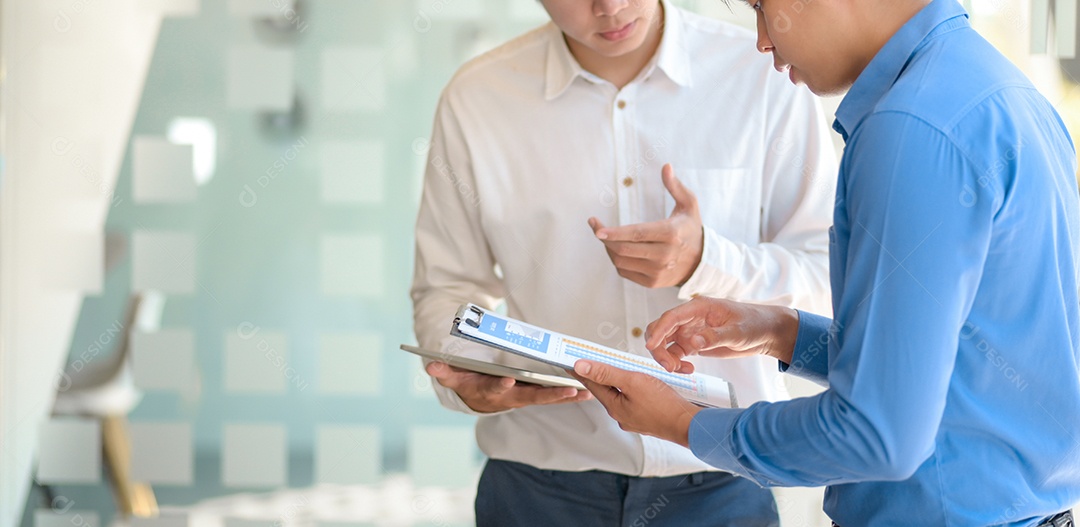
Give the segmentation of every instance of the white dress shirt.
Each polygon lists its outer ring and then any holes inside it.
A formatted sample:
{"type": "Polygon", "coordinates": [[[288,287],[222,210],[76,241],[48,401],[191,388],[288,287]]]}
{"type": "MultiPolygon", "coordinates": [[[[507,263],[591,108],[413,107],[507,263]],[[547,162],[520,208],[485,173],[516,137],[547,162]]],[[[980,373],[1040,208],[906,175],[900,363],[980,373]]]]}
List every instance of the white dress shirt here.
{"type": "MultiPolygon", "coordinates": [[[[827,248],[836,173],[835,158],[816,98],[773,70],[769,58],[755,51],[755,37],[747,30],[680,10],[665,2],[664,34],[654,59],[622,90],[579,67],[555,24],[544,25],[465,64],[447,86],[438,105],[416,231],[416,266],[412,292],[416,335],[422,347],[521,366],[528,360],[448,336],[453,315],[460,304],[469,301],[492,309],[504,300],[510,317],[648,357],[642,330],[662,312],[697,294],[761,303],[784,304],[819,313],[829,313],[827,248]],[[672,162],[677,177],[697,195],[704,225],[704,249],[700,265],[682,287],[648,289],[620,277],[586,220],[594,215],[609,227],[661,220],[669,215],[675,203],[661,183],[661,166],[672,162]]],[[[478,444],[487,456],[554,470],[600,470],[636,476],[669,476],[711,469],[683,446],[621,430],[596,400],[580,403],[532,406],[479,417],[477,427],[478,444]]],[[[741,405],[787,397],[774,359],[697,359],[696,370],[732,381],[741,405]]],[[[454,392],[434,383],[443,406],[475,415],[454,392]]]]}

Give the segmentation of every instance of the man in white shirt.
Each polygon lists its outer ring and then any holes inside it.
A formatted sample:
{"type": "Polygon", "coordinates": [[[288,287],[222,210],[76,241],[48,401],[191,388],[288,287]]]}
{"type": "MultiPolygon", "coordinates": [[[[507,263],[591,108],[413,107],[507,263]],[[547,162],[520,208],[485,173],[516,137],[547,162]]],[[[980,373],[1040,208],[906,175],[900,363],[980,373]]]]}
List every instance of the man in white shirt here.
{"type": "MultiPolygon", "coordinates": [[[[756,50],[753,33],[677,9],[664,0],[541,0],[553,21],[465,64],[445,89],[436,116],[417,227],[416,267],[412,292],[416,334],[422,347],[522,366],[527,360],[450,337],[447,330],[458,306],[466,301],[493,308],[503,300],[511,317],[645,356],[643,328],[664,311],[697,294],[829,312],[827,248],[836,166],[823,118],[814,97],[775,77],[756,50]]],[[[477,440],[489,460],[481,477],[476,503],[477,525],[777,525],[776,505],[767,489],[710,468],[683,447],[622,430],[587,393],[568,388],[545,388],[463,371],[435,362],[426,365],[442,405],[478,417],[477,440]]],[[[697,370],[731,380],[742,405],[787,397],[775,364],[763,358],[697,362],[697,370]]]]}

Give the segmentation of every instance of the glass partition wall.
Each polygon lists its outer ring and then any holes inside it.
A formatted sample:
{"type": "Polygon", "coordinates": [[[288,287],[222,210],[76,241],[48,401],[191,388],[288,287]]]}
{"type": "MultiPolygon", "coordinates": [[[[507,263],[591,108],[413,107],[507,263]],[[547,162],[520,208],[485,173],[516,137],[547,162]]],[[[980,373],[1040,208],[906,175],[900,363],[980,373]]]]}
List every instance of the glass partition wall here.
{"type": "MultiPolygon", "coordinates": [[[[548,19],[536,0],[419,0],[414,2],[335,0],[164,0],[103,3],[84,0],[51,0],[17,6],[0,0],[0,244],[0,426],[1,525],[108,525],[125,509],[143,517],[137,525],[471,525],[472,493],[482,461],[473,438],[473,419],[441,409],[417,358],[397,350],[398,343],[413,343],[410,297],[414,223],[432,118],[440,90],[462,62],[548,19]],[[33,131],[15,138],[11,127],[33,131]]],[[[1031,54],[1031,5],[1025,0],[974,0],[968,7],[977,28],[1028,73],[1057,105],[1071,130],[1080,127],[1080,69],[1075,60],[1031,54]]],[[[778,491],[784,525],[825,525],[819,490],[778,491]]],[[[715,0],[685,0],[679,5],[749,27],[753,16],[745,5],[715,0]]]]}

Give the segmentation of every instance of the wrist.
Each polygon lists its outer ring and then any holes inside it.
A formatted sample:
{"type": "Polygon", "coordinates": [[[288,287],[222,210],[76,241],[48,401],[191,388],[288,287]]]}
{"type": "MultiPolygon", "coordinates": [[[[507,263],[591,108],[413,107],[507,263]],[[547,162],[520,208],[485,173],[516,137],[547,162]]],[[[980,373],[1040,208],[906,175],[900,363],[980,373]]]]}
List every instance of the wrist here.
{"type": "Polygon", "coordinates": [[[787,364],[791,363],[799,328],[799,313],[796,309],[779,306],[775,308],[774,333],[768,354],[769,356],[787,364]]]}
{"type": "Polygon", "coordinates": [[[692,403],[687,402],[686,408],[677,419],[672,436],[669,440],[689,449],[689,429],[693,419],[703,408],[692,403]]]}
{"type": "Polygon", "coordinates": [[[682,278],[674,285],[677,287],[682,287],[692,278],[701,264],[704,253],[704,226],[697,230],[700,238],[690,243],[689,246],[696,249],[691,254],[689,260],[690,264],[688,269],[682,274],[682,278]]]}

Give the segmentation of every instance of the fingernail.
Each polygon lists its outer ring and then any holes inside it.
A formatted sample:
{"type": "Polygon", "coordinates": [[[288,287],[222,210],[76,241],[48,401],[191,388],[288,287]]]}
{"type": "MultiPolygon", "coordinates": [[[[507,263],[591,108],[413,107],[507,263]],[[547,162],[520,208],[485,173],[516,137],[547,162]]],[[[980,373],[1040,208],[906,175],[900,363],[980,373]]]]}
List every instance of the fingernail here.
{"type": "Polygon", "coordinates": [[[577,373],[581,375],[589,375],[591,368],[587,362],[579,361],[575,364],[574,368],[577,373]]]}
{"type": "Polygon", "coordinates": [[[603,231],[599,231],[597,234],[597,238],[603,240],[607,239],[607,233],[603,231]]]}
{"type": "Polygon", "coordinates": [[[696,348],[703,348],[706,343],[704,338],[699,335],[695,335],[691,340],[692,345],[696,348]]]}

